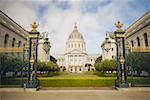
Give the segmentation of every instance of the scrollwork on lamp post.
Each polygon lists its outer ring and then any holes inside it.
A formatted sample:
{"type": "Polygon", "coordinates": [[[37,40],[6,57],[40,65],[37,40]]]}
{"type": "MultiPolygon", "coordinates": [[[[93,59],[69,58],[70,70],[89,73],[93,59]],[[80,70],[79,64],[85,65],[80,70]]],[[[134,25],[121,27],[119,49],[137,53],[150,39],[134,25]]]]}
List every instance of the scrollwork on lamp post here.
{"type": "Polygon", "coordinates": [[[48,40],[48,34],[46,38],[45,37],[41,37],[40,33],[35,29],[38,28],[39,24],[38,24],[35,22],[32,23],[34,24],[31,24],[32,29],[29,33],[29,38],[28,53],[28,81],[26,85],[26,88],[36,88],[36,90],[39,86],[39,82],[37,78],[37,68],[38,52],[38,46],[39,44],[43,44],[43,49],[46,53],[47,54],[50,50],[50,42],[48,40]],[[40,39],[44,39],[44,42],[40,43],[39,40],[40,39]]]}

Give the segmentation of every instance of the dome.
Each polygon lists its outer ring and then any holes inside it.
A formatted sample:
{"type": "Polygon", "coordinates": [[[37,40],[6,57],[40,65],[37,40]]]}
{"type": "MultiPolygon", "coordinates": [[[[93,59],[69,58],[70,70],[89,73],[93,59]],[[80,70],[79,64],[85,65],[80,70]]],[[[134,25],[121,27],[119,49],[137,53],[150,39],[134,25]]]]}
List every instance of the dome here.
{"type": "Polygon", "coordinates": [[[115,43],[115,39],[113,39],[109,36],[106,34],[106,37],[101,46],[101,47],[106,43],[115,43]]]}
{"type": "Polygon", "coordinates": [[[76,24],[75,24],[73,32],[70,34],[68,40],[73,39],[82,39],[83,41],[83,36],[82,35],[78,30],[76,24]]]}
{"type": "Polygon", "coordinates": [[[77,50],[85,52],[86,50],[86,45],[82,35],[78,30],[76,24],[75,24],[74,28],[71,34],[70,34],[66,43],[66,52],[69,52],[73,50],[77,50]]]}

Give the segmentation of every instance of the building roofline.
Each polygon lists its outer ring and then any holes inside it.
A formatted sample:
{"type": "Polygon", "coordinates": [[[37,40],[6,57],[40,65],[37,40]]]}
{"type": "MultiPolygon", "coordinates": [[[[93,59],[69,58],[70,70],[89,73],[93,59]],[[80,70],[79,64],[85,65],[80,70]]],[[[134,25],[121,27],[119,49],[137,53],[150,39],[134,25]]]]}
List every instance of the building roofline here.
{"type": "Polygon", "coordinates": [[[6,14],[4,12],[0,10],[1,13],[5,16],[12,21],[18,26],[26,32],[29,32],[26,30],[16,22],[12,19],[6,14]]]}
{"type": "Polygon", "coordinates": [[[126,30],[130,29],[130,28],[140,20],[146,15],[149,13],[150,13],[150,10],[148,11],[143,15],[130,25],[126,30]]]}

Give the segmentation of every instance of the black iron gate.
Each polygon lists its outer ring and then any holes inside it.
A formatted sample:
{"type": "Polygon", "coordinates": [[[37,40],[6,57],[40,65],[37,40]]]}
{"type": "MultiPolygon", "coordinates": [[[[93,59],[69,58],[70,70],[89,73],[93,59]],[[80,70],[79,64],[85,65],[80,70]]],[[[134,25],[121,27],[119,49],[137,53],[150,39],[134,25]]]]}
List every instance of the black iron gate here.
{"type": "Polygon", "coordinates": [[[129,52],[128,56],[127,54],[127,58],[128,74],[128,80],[131,86],[139,86],[137,87],[141,86],[143,87],[143,86],[145,87],[150,86],[150,52],[129,52]]]}
{"type": "Polygon", "coordinates": [[[26,82],[27,78],[27,67],[24,57],[25,59],[25,54],[23,48],[0,48],[0,85],[1,89],[3,87],[23,87],[25,82],[26,82]]]}

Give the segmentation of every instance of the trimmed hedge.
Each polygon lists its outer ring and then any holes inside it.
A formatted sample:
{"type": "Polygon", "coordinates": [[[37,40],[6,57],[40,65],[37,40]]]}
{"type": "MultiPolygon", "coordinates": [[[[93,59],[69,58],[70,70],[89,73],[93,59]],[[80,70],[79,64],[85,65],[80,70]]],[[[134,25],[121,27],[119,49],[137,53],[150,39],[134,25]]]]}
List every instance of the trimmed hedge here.
{"type": "Polygon", "coordinates": [[[116,78],[39,78],[40,82],[40,85],[44,87],[109,87],[114,86],[114,83],[116,78]]]}

